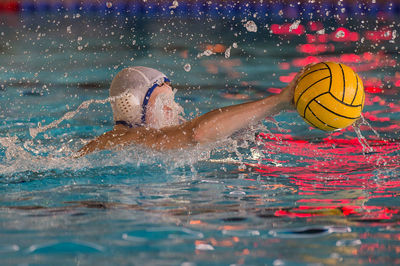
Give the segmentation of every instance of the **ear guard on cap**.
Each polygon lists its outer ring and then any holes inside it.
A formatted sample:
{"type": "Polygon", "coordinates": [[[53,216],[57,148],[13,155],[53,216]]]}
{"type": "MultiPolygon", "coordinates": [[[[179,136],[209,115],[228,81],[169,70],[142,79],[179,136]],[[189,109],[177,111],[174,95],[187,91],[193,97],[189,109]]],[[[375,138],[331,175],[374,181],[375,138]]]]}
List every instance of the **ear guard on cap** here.
{"type": "Polygon", "coordinates": [[[129,125],[130,126],[137,125],[140,120],[141,122],[141,114],[142,108],[138,98],[134,95],[128,92],[116,98],[114,103],[113,104],[114,109],[116,114],[119,114],[116,118],[116,123],[119,124],[118,122],[122,121],[129,125]]]}

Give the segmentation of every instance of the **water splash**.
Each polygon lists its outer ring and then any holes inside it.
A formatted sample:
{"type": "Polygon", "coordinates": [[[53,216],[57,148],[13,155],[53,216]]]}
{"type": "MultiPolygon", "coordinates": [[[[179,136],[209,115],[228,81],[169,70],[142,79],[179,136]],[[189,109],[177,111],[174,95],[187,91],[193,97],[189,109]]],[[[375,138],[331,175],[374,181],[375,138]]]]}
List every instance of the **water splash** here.
{"type": "Polygon", "coordinates": [[[61,117],[60,119],[56,120],[45,126],[41,126],[40,122],[37,128],[29,128],[29,132],[32,139],[36,138],[37,135],[50,129],[56,127],[62,122],[65,120],[71,119],[77,115],[81,110],[86,109],[93,103],[105,104],[105,103],[114,101],[119,98],[117,97],[109,97],[109,98],[102,100],[97,100],[93,99],[85,101],[80,104],[76,110],[68,112],[61,117]]]}
{"type": "Polygon", "coordinates": [[[357,138],[360,144],[363,148],[363,153],[365,156],[365,153],[373,152],[374,150],[368,143],[368,142],[364,136],[363,136],[359,127],[357,127],[359,126],[355,124],[352,126],[354,130],[357,135],[357,138]]]}
{"type": "Polygon", "coordinates": [[[364,116],[361,115],[360,119],[356,121],[356,123],[358,126],[363,125],[365,125],[369,127],[369,128],[375,135],[377,137],[380,139],[380,135],[379,134],[370,124],[364,117],[364,116]]]}

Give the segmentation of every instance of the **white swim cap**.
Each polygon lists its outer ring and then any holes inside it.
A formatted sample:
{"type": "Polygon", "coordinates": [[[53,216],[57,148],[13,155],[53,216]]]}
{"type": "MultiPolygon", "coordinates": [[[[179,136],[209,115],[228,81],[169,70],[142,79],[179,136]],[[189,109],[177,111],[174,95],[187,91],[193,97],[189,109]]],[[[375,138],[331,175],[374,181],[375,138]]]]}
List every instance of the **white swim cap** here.
{"type": "Polygon", "coordinates": [[[159,71],[151,68],[138,66],[139,67],[131,67],[123,69],[116,75],[111,84],[109,93],[110,97],[118,96],[115,101],[111,101],[112,110],[115,123],[125,124],[129,126],[142,125],[146,122],[146,110],[148,101],[152,92],[157,86],[169,81],[165,75],[159,71]]]}

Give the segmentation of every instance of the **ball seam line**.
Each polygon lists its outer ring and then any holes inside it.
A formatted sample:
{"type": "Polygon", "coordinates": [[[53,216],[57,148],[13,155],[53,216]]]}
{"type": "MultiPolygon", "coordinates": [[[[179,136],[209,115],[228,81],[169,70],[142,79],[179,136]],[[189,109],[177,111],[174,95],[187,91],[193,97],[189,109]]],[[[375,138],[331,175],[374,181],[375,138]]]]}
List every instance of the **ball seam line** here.
{"type": "Polygon", "coordinates": [[[304,110],[304,116],[302,117],[305,117],[305,115],[307,108],[309,108],[310,103],[312,102],[317,98],[321,96],[329,93],[330,92],[326,92],[321,94],[320,94],[309,101],[306,106],[304,110]]]}
{"type": "MultiPolygon", "coordinates": [[[[311,124],[314,128],[320,128],[318,127],[313,123],[304,117],[304,120],[305,118],[307,122],[311,124]]],[[[314,116],[316,115],[309,109],[314,116]]]]}
{"type": "Polygon", "coordinates": [[[348,119],[357,119],[361,116],[353,117],[349,117],[339,114],[338,114],[335,112],[329,109],[323,105],[321,104],[317,101],[315,101],[315,102],[328,111],[340,117],[348,119]]]}
{"type": "Polygon", "coordinates": [[[351,104],[352,105],[355,100],[356,97],[358,92],[358,78],[357,74],[354,73],[356,78],[356,82],[357,86],[356,87],[356,91],[352,101],[351,104]]]}
{"type": "Polygon", "coordinates": [[[328,92],[332,91],[331,90],[332,82],[332,72],[329,66],[324,61],[323,64],[325,64],[329,71],[330,75],[331,78],[329,87],[328,92]]]}
{"type": "Polygon", "coordinates": [[[358,107],[362,106],[362,104],[356,105],[346,104],[348,103],[343,102],[335,97],[331,92],[328,92],[336,101],[346,106],[351,107],[358,107]]]}
{"type": "Polygon", "coordinates": [[[346,88],[345,85],[345,76],[343,68],[341,64],[339,63],[340,68],[341,68],[343,79],[343,91],[342,102],[344,102],[346,88]]]}
{"type": "MultiPolygon", "coordinates": [[[[325,77],[315,82],[309,86],[309,87],[302,91],[302,92],[298,98],[297,102],[296,103],[296,109],[298,105],[298,103],[303,94],[309,89],[313,86],[321,81],[326,80],[324,79],[330,78],[330,76],[326,76],[328,77],[325,77]]],[[[317,97],[320,96],[319,94],[317,97]]]]}
{"type": "Polygon", "coordinates": [[[321,69],[317,69],[310,72],[304,75],[300,78],[298,82],[299,82],[305,78],[307,76],[317,71],[328,69],[329,68],[319,68],[321,69]]]}
{"type": "MultiPolygon", "coordinates": [[[[327,126],[336,130],[339,129],[339,128],[332,126],[318,118],[309,106],[308,109],[312,114],[313,114],[316,119],[326,126],[327,126]]],[[[318,126],[317,128],[319,128],[318,126]]]]}

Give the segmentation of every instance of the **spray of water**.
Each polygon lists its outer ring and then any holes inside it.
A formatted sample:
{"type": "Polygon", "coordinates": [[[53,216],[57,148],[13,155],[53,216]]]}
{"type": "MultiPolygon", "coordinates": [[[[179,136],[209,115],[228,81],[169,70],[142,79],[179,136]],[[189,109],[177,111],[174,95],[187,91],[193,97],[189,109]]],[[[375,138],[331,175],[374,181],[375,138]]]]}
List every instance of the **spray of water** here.
{"type": "Polygon", "coordinates": [[[60,119],[56,120],[45,126],[41,126],[40,122],[37,128],[29,128],[30,136],[31,136],[33,140],[38,134],[46,131],[52,128],[56,128],[59,124],[65,120],[71,119],[77,115],[81,110],[86,109],[92,104],[95,103],[100,104],[104,104],[110,102],[112,102],[119,98],[118,96],[116,97],[110,97],[106,99],[101,100],[97,100],[93,99],[85,101],[80,104],[76,110],[68,112],[61,117],[60,119]]]}
{"type": "Polygon", "coordinates": [[[374,152],[374,150],[369,144],[365,137],[362,135],[361,131],[360,126],[364,124],[369,126],[377,137],[379,137],[379,135],[365,119],[361,114],[361,118],[355,122],[352,126],[354,130],[357,135],[357,138],[360,144],[363,148],[363,154],[367,153],[374,152]]]}

